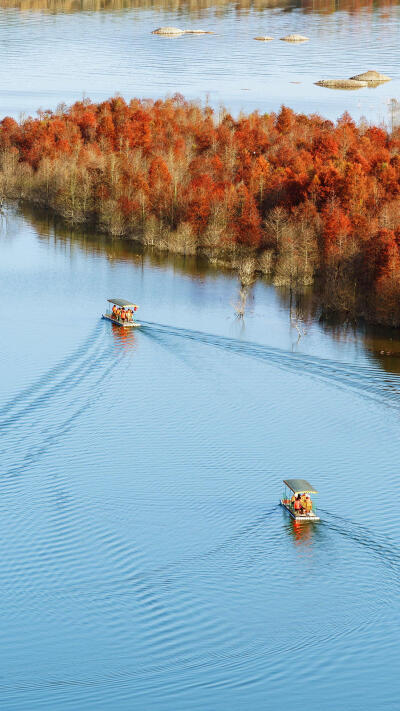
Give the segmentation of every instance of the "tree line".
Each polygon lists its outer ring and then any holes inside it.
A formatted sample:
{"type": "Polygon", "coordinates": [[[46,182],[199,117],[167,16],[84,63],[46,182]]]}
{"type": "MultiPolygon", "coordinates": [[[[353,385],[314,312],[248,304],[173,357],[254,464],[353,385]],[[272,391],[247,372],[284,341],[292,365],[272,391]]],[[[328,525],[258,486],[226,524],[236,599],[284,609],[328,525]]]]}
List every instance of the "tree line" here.
{"type": "Polygon", "coordinates": [[[355,123],[347,113],[334,123],[316,115],[298,114],[283,106],[278,113],[231,116],[227,111],[214,112],[178,95],[165,100],[133,100],[127,104],[120,96],[98,104],[86,100],[16,122],[7,116],[0,123],[0,189],[3,199],[18,199],[50,209],[71,224],[91,225],[110,235],[136,239],[150,246],[186,254],[204,253],[211,259],[228,261],[235,266],[252,264],[254,271],[267,274],[279,285],[286,285],[295,291],[313,283],[325,313],[333,312],[399,327],[400,321],[400,130],[355,123]]]}

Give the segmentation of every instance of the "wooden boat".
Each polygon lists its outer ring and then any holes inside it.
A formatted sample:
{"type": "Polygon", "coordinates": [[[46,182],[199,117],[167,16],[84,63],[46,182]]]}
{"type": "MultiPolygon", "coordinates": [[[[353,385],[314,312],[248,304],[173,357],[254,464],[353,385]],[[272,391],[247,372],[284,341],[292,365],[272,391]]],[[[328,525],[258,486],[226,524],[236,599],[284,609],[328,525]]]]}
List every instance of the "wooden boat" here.
{"type": "MultiPolygon", "coordinates": [[[[113,323],[124,328],[133,328],[142,326],[133,317],[132,320],[125,319],[123,320],[113,315],[112,308],[107,305],[106,312],[101,316],[105,319],[109,320],[113,323]]],[[[125,300],[121,299],[108,299],[107,302],[122,309],[129,309],[136,313],[138,307],[137,305],[125,300]]]]}
{"type": "Polygon", "coordinates": [[[279,503],[288,511],[292,518],[299,522],[313,521],[315,522],[320,520],[316,513],[314,504],[311,500],[312,507],[310,511],[301,513],[296,511],[291,498],[297,497],[299,495],[309,495],[318,493],[309,482],[303,479],[290,479],[282,481],[286,487],[284,496],[279,503]],[[287,489],[289,489],[292,495],[288,494],[287,489]]]}

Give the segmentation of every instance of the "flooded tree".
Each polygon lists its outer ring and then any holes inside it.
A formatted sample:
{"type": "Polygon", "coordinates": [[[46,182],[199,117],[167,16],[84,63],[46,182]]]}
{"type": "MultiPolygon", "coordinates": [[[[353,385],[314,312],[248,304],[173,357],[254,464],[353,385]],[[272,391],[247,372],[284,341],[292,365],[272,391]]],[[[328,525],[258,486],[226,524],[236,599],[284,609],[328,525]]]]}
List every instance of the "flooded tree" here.
{"type": "Polygon", "coordinates": [[[85,99],[70,106],[60,105],[55,112],[48,111],[16,121],[8,117],[0,121],[0,199],[15,199],[48,208],[72,225],[89,225],[116,237],[132,238],[159,249],[190,255],[201,253],[211,259],[237,266],[240,282],[238,316],[243,317],[251,286],[257,273],[268,274],[276,285],[288,287],[293,294],[314,283],[326,311],[400,326],[400,209],[400,128],[397,121],[398,105],[393,99],[391,131],[362,122],[357,125],[347,113],[334,123],[316,115],[297,114],[285,106],[278,113],[241,115],[236,119],[223,109],[215,116],[213,110],[177,96],[161,101],[132,99],[128,104],[120,96],[98,104],[85,99]]]}
{"type": "Polygon", "coordinates": [[[252,257],[248,257],[240,260],[238,268],[238,274],[240,287],[239,290],[239,299],[235,309],[237,318],[243,319],[245,314],[246,306],[250,291],[256,279],[256,260],[252,257]]]}

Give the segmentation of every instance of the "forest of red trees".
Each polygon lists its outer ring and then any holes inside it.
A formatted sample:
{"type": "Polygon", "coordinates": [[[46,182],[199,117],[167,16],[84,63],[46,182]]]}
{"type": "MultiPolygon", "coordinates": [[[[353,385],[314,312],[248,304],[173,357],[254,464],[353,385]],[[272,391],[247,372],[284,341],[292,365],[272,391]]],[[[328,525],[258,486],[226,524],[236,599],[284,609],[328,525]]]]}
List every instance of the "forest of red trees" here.
{"type": "Polygon", "coordinates": [[[303,285],[315,283],[324,311],[400,326],[400,129],[390,132],[380,127],[355,122],[346,114],[335,123],[314,115],[297,114],[283,106],[278,114],[253,113],[236,119],[222,110],[217,116],[210,108],[187,102],[180,95],[163,101],[133,100],[129,103],[118,97],[96,105],[87,100],[19,122],[7,117],[0,122],[0,192],[4,199],[12,198],[49,208],[71,224],[89,224],[111,235],[137,239],[149,246],[192,254],[201,252],[212,258],[229,258],[234,265],[251,256],[255,270],[270,275],[276,283],[300,290],[303,285]]]}

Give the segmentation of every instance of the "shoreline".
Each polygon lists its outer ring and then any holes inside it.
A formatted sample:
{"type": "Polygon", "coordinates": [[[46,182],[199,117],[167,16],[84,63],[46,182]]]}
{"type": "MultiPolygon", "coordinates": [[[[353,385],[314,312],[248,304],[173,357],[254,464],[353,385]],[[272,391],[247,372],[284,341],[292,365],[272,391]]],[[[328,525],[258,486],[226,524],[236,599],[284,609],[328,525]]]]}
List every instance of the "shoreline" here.
{"type": "MultiPolygon", "coordinates": [[[[381,330],[385,333],[393,333],[394,338],[400,338],[400,327],[375,321],[361,315],[357,316],[331,309],[324,311],[320,296],[324,285],[318,285],[318,277],[311,283],[300,285],[295,291],[288,282],[276,280],[272,269],[265,269],[266,258],[262,251],[258,254],[253,250],[243,249],[239,256],[237,250],[212,253],[200,248],[195,252],[189,252],[178,249],[169,248],[165,245],[147,244],[137,236],[116,236],[104,231],[100,231],[97,226],[90,222],[77,224],[69,222],[56,213],[40,205],[13,199],[5,203],[6,208],[16,209],[19,214],[33,222],[35,227],[37,218],[44,221],[55,230],[54,235],[58,237],[57,230],[61,231],[63,239],[89,238],[91,247],[103,250],[106,244],[123,247],[125,245],[131,248],[137,256],[150,257],[157,261],[170,258],[183,258],[182,265],[187,264],[187,260],[192,260],[206,271],[210,268],[221,274],[232,273],[238,275],[239,295],[243,294],[243,311],[239,313],[239,309],[235,308],[237,317],[245,317],[247,299],[258,280],[264,281],[287,296],[289,310],[291,300],[294,307],[297,303],[302,311],[306,300],[306,320],[311,319],[333,328],[350,326],[358,329],[371,328],[381,330]],[[68,235],[64,234],[68,229],[68,235]]],[[[395,355],[400,357],[400,348],[395,354],[382,352],[381,355],[395,355]]]]}
{"type": "Polygon", "coordinates": [[[174,254],[200,255],[218,267],[238,271],[243,301],[258,275],[267,276],[275,286],[287,286],[294,295],[312,285],[323,318],[340,315],[346,321],[360,320],[392,327],[400,327],[400,129],[390,132],[368,124],[357,124],[346,114],[335,123],[318,116],[298,114],[283,106],[278,114],[251,113],[235,120],[225,111],[217,118],[209,107],[202,107],[179,96],[161,101],[132,100],[128,105],[120,96],[98,105],[86,100],[56,112],[41,112],[38,118],[17,122],[7,117],[0,122],[0,198],[46,209],[69,225],[137,242],[146,247],[174,254]]]}

